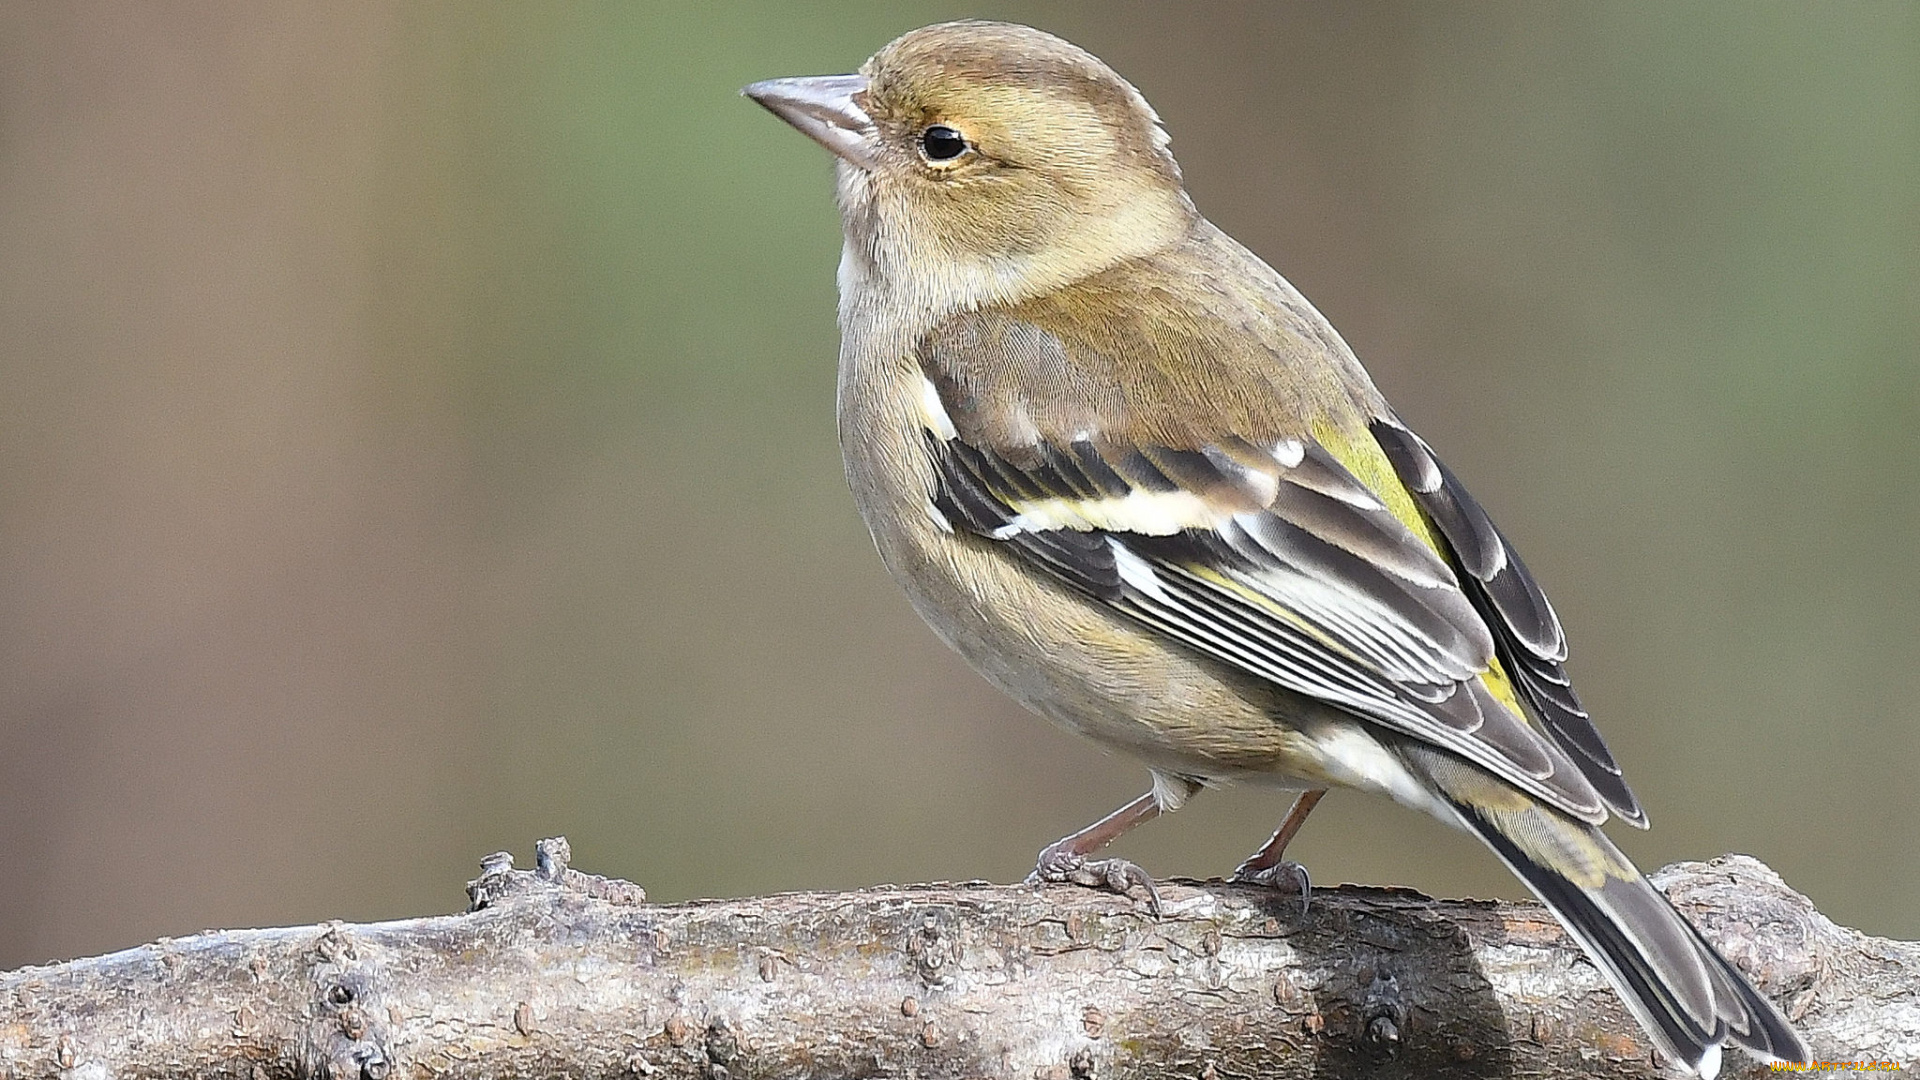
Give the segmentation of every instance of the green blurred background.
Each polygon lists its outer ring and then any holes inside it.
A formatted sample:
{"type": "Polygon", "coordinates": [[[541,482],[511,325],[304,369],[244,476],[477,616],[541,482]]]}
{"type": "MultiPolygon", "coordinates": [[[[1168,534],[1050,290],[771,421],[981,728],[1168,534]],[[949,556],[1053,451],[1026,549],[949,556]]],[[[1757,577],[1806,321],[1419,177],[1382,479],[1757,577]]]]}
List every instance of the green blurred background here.
{"type": "MultiPolygon", "coordinates": [[[[1144,790],[1145,773],[1030,718],[963,668],[912,615],[872,553],[842,484],[832,418],[836,228],[827,155],[735,93],[755,78],[845,71],[906,28],[963,14],[1016,18],[1059,32],[1107,59],[1159,107],[1202,210],[1289,275],[1346,335],[1402,412],[1469,481],[1541,575],[1572,632],[1575,677],[1651,813],[1652,832],[1615,831],[1643,865],[1741,850],[1762,857],[1840,922],[1920,939],[1920,484],[1920,5],[1255,3],[185,4],[7,5],[0,30],[0,968],[219,926],[389,917],[456,909],[480,855],[565,832],[585,869],[637,879],[659,900],[929,879],[1019,879],[1041,846],[1144,790]]],[[[1438,894],[1516,895],[1520,888],[1477,845],[1392,805],[1336,793],[1293,849],[1321,882],[1407,883],[1438,894]]],[[[1273,793],[1208,794],[1120,847],[1157,874],[1218,875],[1263,839],[1285,806],[1273,793]]]]}

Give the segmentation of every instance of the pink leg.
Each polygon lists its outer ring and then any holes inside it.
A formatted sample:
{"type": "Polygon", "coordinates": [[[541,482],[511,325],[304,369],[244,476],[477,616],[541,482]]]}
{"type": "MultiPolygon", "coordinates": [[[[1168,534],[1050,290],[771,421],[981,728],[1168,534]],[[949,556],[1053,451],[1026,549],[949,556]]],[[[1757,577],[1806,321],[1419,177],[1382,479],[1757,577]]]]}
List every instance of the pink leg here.
{"type": "Polygon", "coordinates": [[[1280,826],[1260,849],[1246,859],[1235,871],[1232,877],[1233,881],[1265,884],[1286,889],[1296,889],[1301,893],[1303,913],[1310,895],[1310,881],[1303,865],[1284,860],[1285,849],[1325,793],[1325,789],[1304,791],[1296,799],[1280,826]]]}

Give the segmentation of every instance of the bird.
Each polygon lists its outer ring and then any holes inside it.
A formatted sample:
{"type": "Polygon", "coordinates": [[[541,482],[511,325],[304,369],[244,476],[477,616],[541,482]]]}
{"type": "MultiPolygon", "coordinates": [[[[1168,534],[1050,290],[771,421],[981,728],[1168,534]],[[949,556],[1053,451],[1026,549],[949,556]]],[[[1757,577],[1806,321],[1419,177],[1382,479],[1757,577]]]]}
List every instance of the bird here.
{"type": "Polygon", "coordinates": [[[1159,894],[1134,863],[1090,857],[1123,832],[1176,808],[1200,789],[1252,782],[1300,793],[1279,829],[1233,876],[1307,894],[1307,879],[1284,849],[1322,794],[1334,786],[1380,794],[1478,837],[1548,906],[1599,967],[1660,1051],[1698,1076],[1714,1077],[1729,1040],[1764,1060],[1808,1061],[1795,1029],[1642,875],[1599,828],[1612,817],[1644,828],[1647,816],[1569,682],[1565,630],[1533,574],[1453,471],[1396,415],[1339,333],[1288,281],[1196,210],[1158,114],[1132,85],[1087,51],[1041,30],[1009,23],[964,20],[914,29],[881,48],[854,74],[762,80],[742,92],[833,153],[844,244],[839,266],[837,422],[848,484],[883,562],[932,629],[994,685],[1041,716],[1145,762],[1150,791],[1040,853],[1033,879],[1159,894]]]}

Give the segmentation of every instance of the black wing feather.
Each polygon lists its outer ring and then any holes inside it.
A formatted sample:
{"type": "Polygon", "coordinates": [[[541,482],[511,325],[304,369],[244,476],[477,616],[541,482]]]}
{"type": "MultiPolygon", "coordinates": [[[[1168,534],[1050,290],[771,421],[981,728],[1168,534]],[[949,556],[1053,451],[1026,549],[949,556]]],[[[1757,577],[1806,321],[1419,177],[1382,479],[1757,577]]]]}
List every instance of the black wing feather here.
{"type": "Polygon", "coordinates": [[[1539,585],[1513,548],[1460,481],[1416,434],[1392,420],[1375,420],[1371,430],[1399,476],[1437,528],[1467,574],[1466,593],[1495,632],[1497,649],[1517,688],[1549,732],[1619,818],[1646,827],[1646,816],[1601,736],[1574,691],[1563,667],[1568,652],[1563,628],[1539,585]]]}
{"type": "MultiPolygon", "coordinates": [[[[934,508],[952,524],[981,535],[993,536],[1017,516],[1009,504],[994,492],[993,480],[1008,471],[1002,462],[957,439],[943,441],[928,434],[929,449],[939,466],[940,486],[933,500],[934,508]]],[[[1120,599],[1121,585],[1112,549],[1099,534],[1066,530],[1023,531],[1005,538],[1018,550],[1073,586],[1108,602],[1120,599]]]]}

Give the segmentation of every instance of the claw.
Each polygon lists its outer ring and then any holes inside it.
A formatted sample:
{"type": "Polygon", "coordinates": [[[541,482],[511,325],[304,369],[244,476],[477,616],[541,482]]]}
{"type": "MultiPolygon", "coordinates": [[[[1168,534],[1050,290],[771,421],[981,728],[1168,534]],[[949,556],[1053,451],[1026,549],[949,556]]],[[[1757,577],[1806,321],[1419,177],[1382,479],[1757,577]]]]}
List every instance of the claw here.
{"type": "Polygon", "coordinates": [[[1273,888],[1283,893],[1298,892],[1300,899],[1300,912],[1302,919],[1307,915],[1311,893],[1311,880],[1306,868],[1298,862],[1284,861],[1269,867],[1250,870],[1248,864],[1244,864],[1234,872],[1231,880],[1236,883],[1252,884],[1273,888]]]}
{"type": "Polygon", "coordinates": [[[1127,897],[1135,886],[1147,890],[1150,910],[1157,920],[1163,913],[1162,899],[1152,878],[1139,866],[1129,861],[1116,858],[1090,860],[1073,852],[1050,848],[1043,852],[1034,870],[1027,879],[1029,884],[1052,883],[1066,883],[1104,890],[1127,897]]]}

